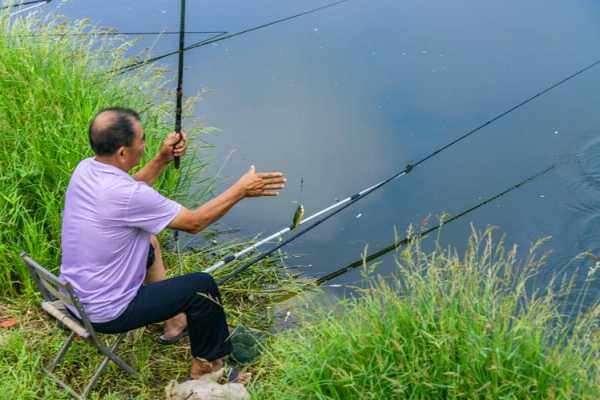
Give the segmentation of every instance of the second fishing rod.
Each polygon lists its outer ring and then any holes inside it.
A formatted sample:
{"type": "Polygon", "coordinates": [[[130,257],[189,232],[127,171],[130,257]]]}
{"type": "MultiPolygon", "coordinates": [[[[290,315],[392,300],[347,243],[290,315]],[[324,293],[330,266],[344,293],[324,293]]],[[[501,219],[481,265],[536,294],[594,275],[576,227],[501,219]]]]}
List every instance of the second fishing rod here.
{"type": "MultiPolygon", "coordinates": [[[[369,254],[366,249],[360,258],[315,279],[314,286],[323,286],[330,281],[343,275],[359,267],[369,265],[367,264],[393,251],[414,241],[423,239],[436,231],[497,200],[547,174],[556,168],[559,164],[553,164],[548,167],[534,174],[470,207],[454,215],[446,214],[440,218],[440,222],[436,225],[418,232],[413,233],[400,240],[396,239],[392,244],[385,246],[374,251],[369,254]]],[[[297,291],[283,295],[276,303],[283,303],[305,292],[303,291],[297,291]]],[[[342,287],[347,285],[335,284],[328,287],[342,287]]]]}

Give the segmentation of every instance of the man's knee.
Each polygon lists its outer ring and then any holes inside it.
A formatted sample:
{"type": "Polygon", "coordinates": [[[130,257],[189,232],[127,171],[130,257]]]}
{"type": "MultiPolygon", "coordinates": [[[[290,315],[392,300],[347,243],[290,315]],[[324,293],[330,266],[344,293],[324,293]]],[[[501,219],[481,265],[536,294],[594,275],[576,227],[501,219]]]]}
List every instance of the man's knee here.
{"type": "Polygon", "coordinates": [[[218,293],[218,288],[216,283],[214,279],[210,274],[203,272],[196,272],[189,274],[190,279],[191,279],[195,282],[195,286],[197,290],[207,293],[218,293]]]}

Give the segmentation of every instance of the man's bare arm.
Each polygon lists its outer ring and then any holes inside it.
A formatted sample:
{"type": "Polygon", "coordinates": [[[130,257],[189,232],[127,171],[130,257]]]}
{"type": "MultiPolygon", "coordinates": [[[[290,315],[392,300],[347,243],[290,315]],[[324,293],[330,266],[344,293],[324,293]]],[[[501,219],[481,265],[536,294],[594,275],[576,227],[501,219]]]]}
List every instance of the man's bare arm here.
{"type": "Polygon", "coordinates": [[[168,226],[169,228],[184,231],[190,233],[198,233],[227,213],[234,205],[245,197],[276,196],[279,194],[278,190],[284,188],[286,180],[281,172],[261,173],[256,173],[253,165],[249,171],[245,174],[233,185],[229,187],[226,191],[194,210],[190,210],[184,207],[168,226]]]}
{"type": "Polygon", "coordinates": [[[163,172],[169,163],[170,161],[163,158],[162,158],[160,154],[156,156],[141,169],[133,175],[133,178],[138,181],[142,181],[146,183],[150,186],[152,186],[156,180],[163,172]]]}
{"type": "Polygon", "coordinates": [[[175,156],[184,156],[187,146],[187,135],[182,131],[182,136],[180,141],[180,135],[172,131],[165,139],[157,155],[133,176],[134,179],[138,181],[142,181],[152,186],[158,177],[162,174],[169,163],[173,160],[175,156]]]}

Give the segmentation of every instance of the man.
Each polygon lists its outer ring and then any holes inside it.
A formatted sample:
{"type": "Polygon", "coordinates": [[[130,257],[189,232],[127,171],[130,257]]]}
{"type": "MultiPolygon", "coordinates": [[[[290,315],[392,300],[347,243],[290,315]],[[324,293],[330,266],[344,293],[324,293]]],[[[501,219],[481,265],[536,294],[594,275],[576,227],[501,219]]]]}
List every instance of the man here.
{"type": "MultiPolygon", "coordinates": [[[[221,217],[240,200],[247,197],[276,196],[286,182],[281,172],[257,173],[253,167],[222,194],[193,210],[189,210],[175,202],[162,196],[151,187],[175,156],[182,156],[186,149],[186,134],[169,133],[154,159],[132,176],[127,173],[142,160],[145,144],[145,137],[139,115],[133,110],[114,107],[102,110],[92,120],[89,130],[89,139],[96,156],[81,161],[73,173],[67,190],[63,215],[61,279],[71,283],[96,330],[105,333],[123,332],[157,322],[166,321],[163,339],[168,342],[176,340],[188,331],[190,338],[192,361],[190,376],[194,378],[221,368],[224,357],[231,352],[228,330],[218,288],[210,275],[198,272],[166,280],[159,246],[155,236],[166,227],[196,234],[221,217]]],[[[242,374],[239,381],[244,382],[250,375],[242,374]]]]}

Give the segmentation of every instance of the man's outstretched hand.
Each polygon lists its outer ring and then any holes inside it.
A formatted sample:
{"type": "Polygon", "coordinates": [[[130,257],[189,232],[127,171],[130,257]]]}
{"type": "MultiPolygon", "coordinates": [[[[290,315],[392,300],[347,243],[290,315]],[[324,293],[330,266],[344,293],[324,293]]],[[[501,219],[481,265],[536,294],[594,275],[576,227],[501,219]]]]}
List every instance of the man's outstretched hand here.
{"type": "Polygon", "coordinates": [[[159,152],[161,159],[162,159],[168,162],[172,161],[176,157],[180,157],[184,155],[186,151],[187,147],[187,137],[186,133],[182,131],[181,135],[176,132],[169,133],[165,139],[162,144],[159,152]]]}
{"type": "Polygon", "coordinates": [[[237,181],[236,185],[238,185],[243,192],[244,197],[275,196],[279,194],[279,190],[284,188],[286,179],[281,172],[266,172],[262,173],[256,172],[255,167],[251,166],[249,170],[237,181]]]}

